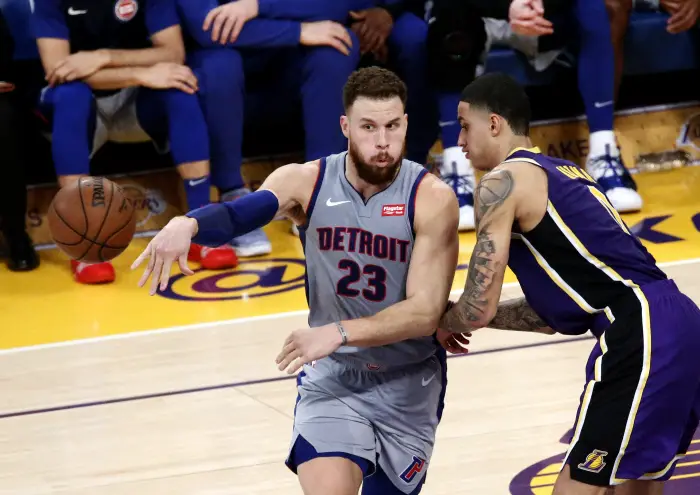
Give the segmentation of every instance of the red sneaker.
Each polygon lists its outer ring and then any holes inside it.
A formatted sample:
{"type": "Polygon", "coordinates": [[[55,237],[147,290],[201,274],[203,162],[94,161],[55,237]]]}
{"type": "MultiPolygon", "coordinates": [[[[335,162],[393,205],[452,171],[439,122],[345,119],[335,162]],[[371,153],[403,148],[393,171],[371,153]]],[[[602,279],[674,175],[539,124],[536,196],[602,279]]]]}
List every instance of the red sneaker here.
{"type": "Polygon", "coordinates": [[[97,284],[110,283],[115,280],[115,272],[112,264],[108,262],[90,264],[71,260],[71,268],[75,279],[78,283],[87,284],[97,284]]]}
{"type": "Polygon", "coordinates": [[[231,268],[235,268],[238,264],[238,259],[234,250],[229,244],[214,248],[203,246],[192,243],[188,254],[188,261],[199,262],[203,268],[209,270],[217,270],[231,268]]]}

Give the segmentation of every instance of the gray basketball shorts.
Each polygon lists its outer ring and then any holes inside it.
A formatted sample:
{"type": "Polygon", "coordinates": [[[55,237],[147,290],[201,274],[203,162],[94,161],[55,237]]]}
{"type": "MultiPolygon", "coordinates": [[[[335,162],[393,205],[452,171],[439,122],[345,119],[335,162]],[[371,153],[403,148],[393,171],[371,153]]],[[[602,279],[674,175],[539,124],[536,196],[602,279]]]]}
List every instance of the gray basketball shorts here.
{"type": "Polygon", "coordinates": [[[446,364],[444,351],[440,348],[434,356],[423,362],[385,371],[370,371],[346,364],[331,356],[305,366],[297,379],[298,395],[294,419],[293,435],[286,464],[295,473],[298,465],[313,458],[322,456],[345,457],[359,464],[365,476],[363,493],[374,493],[367,487],[381,477],[390,480],[398,493],[417,494],[424,481],[434,445],[436,430],[442,414],[446,384],[446,364]]]}

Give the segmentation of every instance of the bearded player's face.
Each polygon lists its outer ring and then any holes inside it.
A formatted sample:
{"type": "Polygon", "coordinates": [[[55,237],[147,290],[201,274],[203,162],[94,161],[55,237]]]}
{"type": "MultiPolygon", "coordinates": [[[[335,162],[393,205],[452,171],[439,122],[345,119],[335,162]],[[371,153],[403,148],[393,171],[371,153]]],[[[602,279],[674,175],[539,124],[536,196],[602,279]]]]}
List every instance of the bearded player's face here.
{"type": "Polygon", "coordinates": [[[359,177],[366,182],[372,184],[381,184],[391,181],[395,175],[405,152],[405,142],[407,127],[407,118],[401,100],[398,96],[386,99],[371,99],[364,97],[359,97],[348,110],[347,115],[341,118],[341,127],[349,142],[349,153],[356,167],[359,177]]]}

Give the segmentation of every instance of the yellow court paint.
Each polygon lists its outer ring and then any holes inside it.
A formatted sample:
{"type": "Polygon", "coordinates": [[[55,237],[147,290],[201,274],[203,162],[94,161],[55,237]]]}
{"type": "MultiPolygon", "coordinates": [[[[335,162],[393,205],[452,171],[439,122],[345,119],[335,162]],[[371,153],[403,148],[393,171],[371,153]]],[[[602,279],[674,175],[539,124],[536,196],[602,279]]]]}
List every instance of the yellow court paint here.
{"type": "MultiPolygon", "coordinates": [[[[274,254],[263,258],[242,260],[238,269],[224,272],[197,272],[193,277],[176,277],[166,295],[149,296],[147,290],[136,287],[142,271],[130,272],[130,265],[147,244],[148,239],[135,239],[126,252],[114,261],[118,279],[115,284],[100,286],[84,286],[73,282],[67,259],[55,249],[41,251],[42,266],[34,272],[16,274],[0,266],[0,348],[10,348],[229,319],[259,316],[306,309],[303,257],[300,241],[290,233],[288,221],[276,221],[266,228],[273,241],[274,254]]],[[[651,173],[636,177],[645,202],[644,211],[623,217],[626,223],[635,230],[658,261],[665,262],[700,257],[700,166],[663,172],[651,173]]],[[[461,289],[465,281],[465,270],[474,242],[474,233],[461,235],[460,268],[455,278],[454,289],[461,289]]],[[[516,281],[511,272],[506,275],[506,282],[516,281]]]]}

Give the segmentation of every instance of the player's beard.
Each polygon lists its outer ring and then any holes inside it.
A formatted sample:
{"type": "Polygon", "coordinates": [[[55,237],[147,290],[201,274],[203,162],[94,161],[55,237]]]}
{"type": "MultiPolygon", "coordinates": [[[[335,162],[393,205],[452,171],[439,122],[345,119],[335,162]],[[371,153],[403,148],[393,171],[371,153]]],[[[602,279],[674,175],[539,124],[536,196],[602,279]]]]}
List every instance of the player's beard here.
{"type": "Polygon", "coordinates": [[[391,182],[394,178],[401,164],[405,151],[405,142],[400,154],[396,157],[386,152],[380,152],[370,157],[370,162],[381,159],[387,160],[387,164],[383,166],[374,165],[363,160],[361,153],[351,140],[349,140],[349,153],[360,179],[372,185],[379,185],[391,182]]]}

